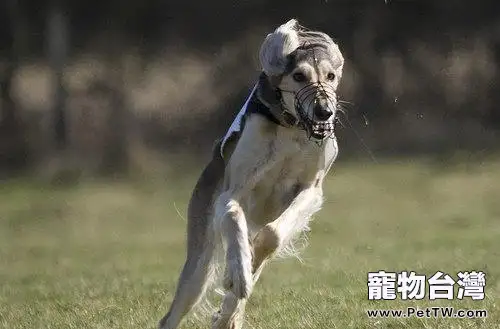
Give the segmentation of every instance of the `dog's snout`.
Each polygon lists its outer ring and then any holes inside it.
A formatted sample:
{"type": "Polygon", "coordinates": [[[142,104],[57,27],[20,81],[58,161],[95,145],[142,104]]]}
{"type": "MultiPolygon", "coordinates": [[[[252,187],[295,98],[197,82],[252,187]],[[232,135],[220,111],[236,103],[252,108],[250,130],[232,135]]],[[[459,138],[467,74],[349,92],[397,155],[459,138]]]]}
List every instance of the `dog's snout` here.
{"type": "Polygon", "coordinates": [[[333,113],[331,109],[330,110],[328,106],[325,106],[320,104],[316,104],[314,108],[314,114],[316,118],[323,121],[327,120],[331,117],[333,113]]]}

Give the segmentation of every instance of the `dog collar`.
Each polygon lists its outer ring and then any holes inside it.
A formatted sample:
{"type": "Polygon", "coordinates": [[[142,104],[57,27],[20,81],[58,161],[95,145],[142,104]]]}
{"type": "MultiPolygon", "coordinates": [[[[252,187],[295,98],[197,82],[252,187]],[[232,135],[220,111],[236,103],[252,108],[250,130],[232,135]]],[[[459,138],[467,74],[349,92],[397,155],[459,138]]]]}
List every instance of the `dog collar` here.
{"type": "Polygon", "coordinates": [[[298,122],[298,120],[280,104],[280,106],[267,106],[259,97],[255,92],[251,99],[249,104],[248,113],[254,113],[262,115],[272,122],[276,124],[284,127],[288,127],[295,126],[298,122]]]}

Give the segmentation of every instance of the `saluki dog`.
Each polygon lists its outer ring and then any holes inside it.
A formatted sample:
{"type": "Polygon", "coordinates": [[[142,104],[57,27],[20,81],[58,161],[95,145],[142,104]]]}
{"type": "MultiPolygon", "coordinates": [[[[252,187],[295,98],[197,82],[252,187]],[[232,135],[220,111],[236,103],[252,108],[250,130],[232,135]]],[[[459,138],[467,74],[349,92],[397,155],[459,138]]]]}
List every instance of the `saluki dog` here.
{"type": "Polygon", "coordinates": [[[211,161],[205,168],[195,187],[188,207],[187,256],[171,307],[159,324],[160,329],[176,329],[182,319],[203,297],[211,280],[215,251],[219,247],[223,250],[225,265],[222,279],[223,295],[221,308],[212,315],[212,329],[242,329],[246,302],[267,261],[287,250],[294,250],[293,243],[308,227],[311,216],[320,209],[323,201],[323,181],[338,153],[334,127],[338,104],[336,91],[342,74],[344,59],[336,43],[325,33],[308,30],[292,19],[268,34],[261,46],[259,57],[262,70],[257,83],[225,136],[216,143],[211,161]]]}

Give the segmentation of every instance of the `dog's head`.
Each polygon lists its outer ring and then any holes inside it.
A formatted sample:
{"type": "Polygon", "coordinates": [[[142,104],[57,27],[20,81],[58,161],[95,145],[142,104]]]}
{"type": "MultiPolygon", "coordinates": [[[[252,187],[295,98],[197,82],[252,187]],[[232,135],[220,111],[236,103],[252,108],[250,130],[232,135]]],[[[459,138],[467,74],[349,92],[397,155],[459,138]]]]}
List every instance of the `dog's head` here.
{"type": "Polygon", "coordinates": [[[259,93],[266,103],[273,105],[279,104],[296,119],[312,138],[322,140],[332,135],[337,106],[337,97],[336,92],[342,73],[344,59],[336,43],[325,33],[308,30],[298,24],[297,20],[293,19],[278,27],[273,33],[268,34],[261,47],[260,54],[260,60],[263,71],[260,83],[259,93]]]}

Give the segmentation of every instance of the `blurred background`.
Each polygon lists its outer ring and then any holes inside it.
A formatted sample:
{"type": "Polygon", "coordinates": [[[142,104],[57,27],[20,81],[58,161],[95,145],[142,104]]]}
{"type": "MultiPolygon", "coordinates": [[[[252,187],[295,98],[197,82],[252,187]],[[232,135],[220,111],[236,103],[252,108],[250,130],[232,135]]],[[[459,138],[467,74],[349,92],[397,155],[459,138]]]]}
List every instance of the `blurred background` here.
{"type": "Polygon", "coordinates": [[[428,155],[446,159],[459,152],[477,157],[493,151],[499,139],[500,117],[498,88],[500,55],[500,13],[495,0],[405,1],[355,1],[339,0],[317,1],[198,1],[195,6],[191,1],[151,1],[1,0],[0,5],[0,171],[3,178],[13,174],[38,173],[50,176],[62,172],[72,172],[69,176],[148,173],[179,156],[208,157],[214,139],[224,134],[259,74],[258,49],[265,35],[293,16],[305,26],[327,32],[338,42],[347,60],[340,92],[341,98],[352,103],[348,108],[349,123],[339,127],[338,132],[342,151],[340,159],[374,157],[428,155]]]}
{"type": "MultiPolygon", "coordinates": [[[[339,95],[347,104],[347,116],[336,129],[341,152],[324,186],[325,204],[311,225],[310,246],[302,253],[302,264],[294,261],[273,262],[263,274],[248,306],[249,329],[404,328],[497,328],[500,321],[500,202],[500,108],[500,6],[497,0],[404,0],[309,0],[131,1],[105,0],[0,0],[0,328],[13,329],[36,328],[153,328],[168,309],[184,259],[187,203],[199,174],[209,159],[214,140],[224,134],[259,76],[258,50],[265,35],[294,16],[302,25],[329,33],[338,43],[346,59],[339,95]],[[430,276],[441,270],[456,279],[456,272],[477,270],[486,272],[485,300],[444,301],[457,308],[488,309],[489,319],[453,320],[428,318],[368,319],[365,309],[441,306],[432,300],[368,302],[366,273],[380,270],[395,271],[407,270],[430,276]]],[[[207,328],[207,321],[188,321],[184,328],[207,328]]]]}

